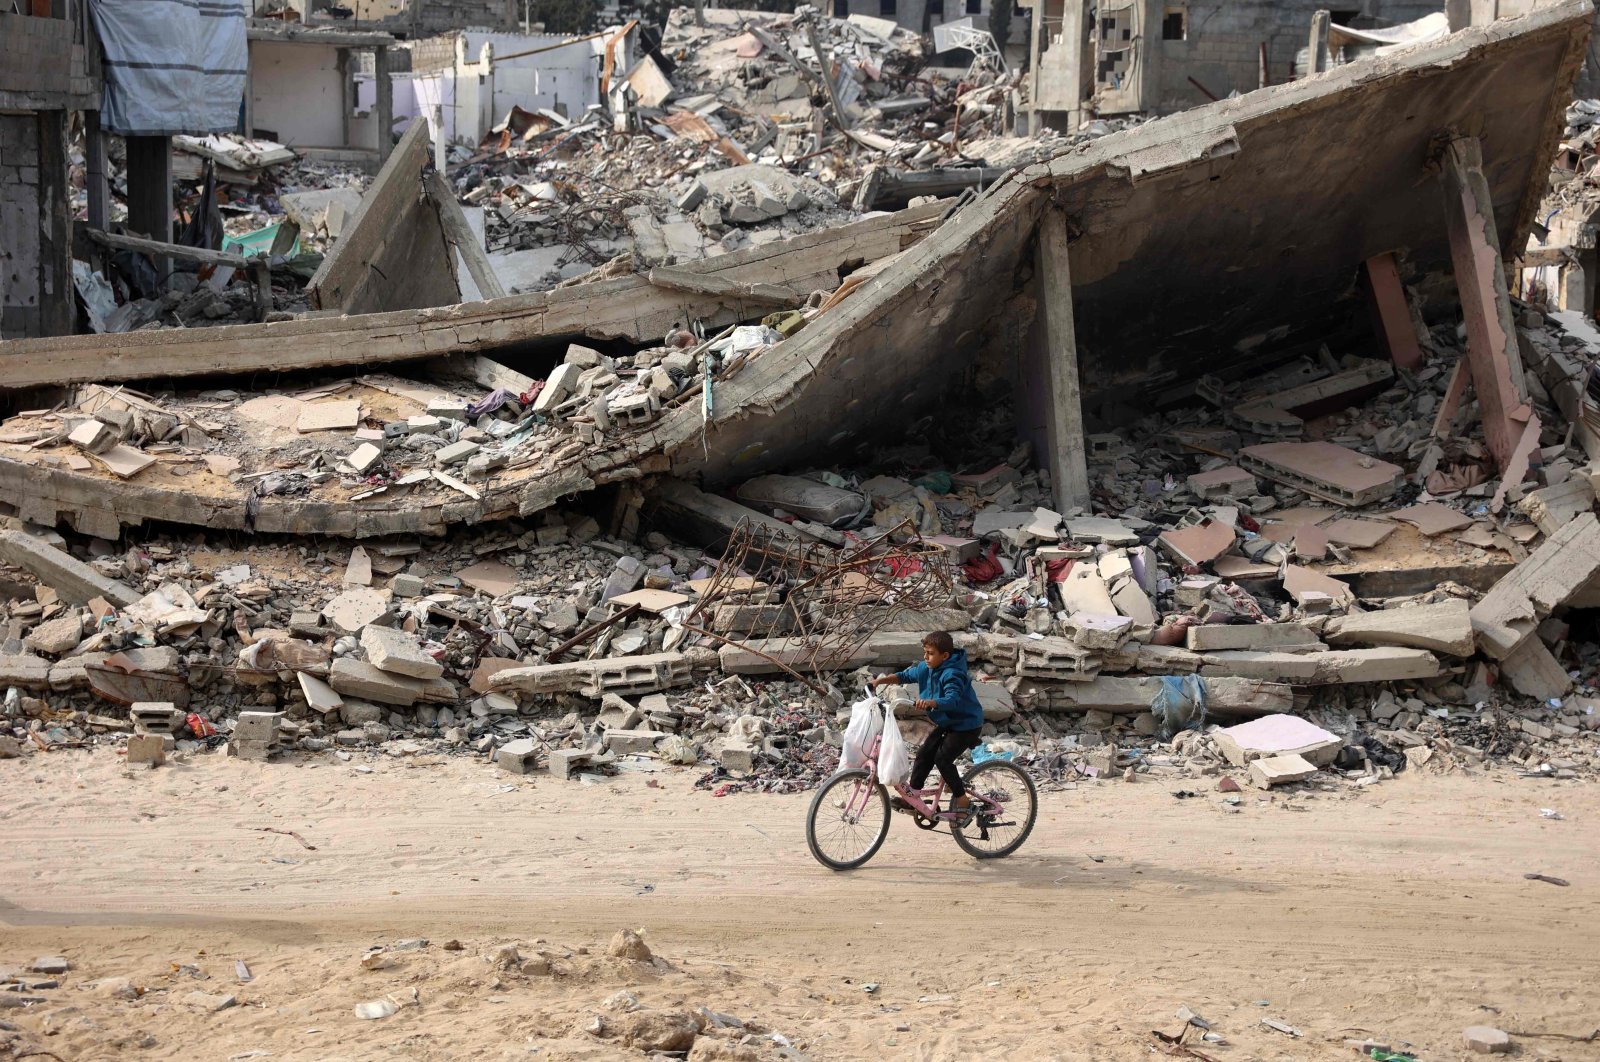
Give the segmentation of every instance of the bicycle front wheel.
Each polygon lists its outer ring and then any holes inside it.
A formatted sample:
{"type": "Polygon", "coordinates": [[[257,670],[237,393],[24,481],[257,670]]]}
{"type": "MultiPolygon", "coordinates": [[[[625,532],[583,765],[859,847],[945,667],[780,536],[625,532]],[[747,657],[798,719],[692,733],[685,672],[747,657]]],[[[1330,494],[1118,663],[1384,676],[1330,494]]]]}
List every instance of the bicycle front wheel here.
{"type": "Polygon", "coordinates": [[[1037,817],[1037,791],[1030,777],[1020,768],[1001,760],[990,760],[965,772],[963,780],[974,801],[984,807],[964,825],[952,824],[952,833],[957,845],[974,858],[989,859],[1007,856],[1021,847],[1031,833],[1037,817]],[[997,813],[983,801],[990,801],[1001,806],[997,813]]]}
{"type": "Polygon", "coordinates": [[[813,856],[824,865],[836,871],[855,869],[866,863],[881,847],[887,836],[890,823],[890,808],[887,793],[883,786],[872,782],[870,773],[863,768],[839,772],[824,782],[811,802],[807,822],[807,841],[813,856]]]}

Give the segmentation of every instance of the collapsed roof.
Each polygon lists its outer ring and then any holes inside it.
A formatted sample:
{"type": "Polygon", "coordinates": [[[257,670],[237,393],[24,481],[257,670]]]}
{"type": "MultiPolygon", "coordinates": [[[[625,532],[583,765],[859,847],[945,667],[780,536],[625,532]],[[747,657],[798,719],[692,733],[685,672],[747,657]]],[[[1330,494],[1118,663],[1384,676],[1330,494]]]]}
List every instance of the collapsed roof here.
{"type": "MultiPolygon", "coordinates": [[[[695,265],[737,284],[794,282],[795,304],[815,284],[864,260],[893,258],[850,294],[713,385],[714,402],[668,402],[658,417],[596,445],[572,446],[577,437],[545,445],[524,465],[465,493],[429,481],[379,493],[355,484],[312,502],[258,497],[234,476],[213,485],[196,506],[196,478],[120,483],[100,470],[63,467],[29,441],[0,444],[0,486],[31,518],[103,532],[117,524],[165,518],[210,526],[370,535],[534,512],[577,490],[667,469],[717,484],[805,460],[868,436],[934,400],[1010,315],[1015,338],[1031,313],[1032,244],[1040,215],[1052,202],[1067,214],[1073,236],[1070,256],[1081,374],[1088,400],[1248,364],[1260,337],[1336,313],[1362,261],[1383,251],[1404,250],[1415,269],[1434,269],[1448,261],[1444,201],[1429,168],[1436,141],[1453,131],[1479,137],[1504,254],[1523,245],[1588,31],[1590,4],[1572,1],[1116,133],[1008,175],[907,251],[906,231],[879,219],[858,224],[897,243],[869,257],[856,248],[862,227],[790,241],[833,261],[807,260],[794,277],[748,276],[741,265],[772,267],[773,247],[695,265]]],[[[542,340],[599,336],[659,337],[685,308],[716,322],[757,317],[773,308],[738,292],[706,292],[643,312],[663,289],[634,277],[463,306],[206,330],[21,341],[4,348],[4,387],[379,363],[446,354],[482,354],[542,340]]]]}

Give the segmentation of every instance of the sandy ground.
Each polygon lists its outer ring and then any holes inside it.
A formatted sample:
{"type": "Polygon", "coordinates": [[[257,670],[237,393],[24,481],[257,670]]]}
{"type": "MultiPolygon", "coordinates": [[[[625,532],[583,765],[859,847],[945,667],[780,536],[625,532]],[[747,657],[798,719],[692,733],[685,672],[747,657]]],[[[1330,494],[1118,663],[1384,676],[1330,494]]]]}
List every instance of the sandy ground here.
{"type": "MultiPolygon", "coordinates": [[[[1523,1033],[1586,1034],[1600,1026],[1600,929],[1593,892],[1600,869],[1600,791],[1588,785],[1490,776],[1407,776],[1379,786],[1263,798],[1249,790],[1239,811],[1225,811],[1208,780],[1092,784],[1043,796],[1040,827],[1017,856],[982,865],[897,816],[888,844],[865,870],[839,876],[811,861],[803,837],[806,796],[708,796],[684,773],[624,776],[600,787],[507,775],[471,760],[243,763],[215,756],[130,772],[106,749],[0,763],[0,968],[59,953],[74,966],[42,1004],[0,1010],[14,1057],[232,1059],[644,1058],[643,1052],[584,1031],[598,1014],[609,1033],[635,1020],[613,994],[629,991],[646,1011],[709,1007],[749,1026],[702,1037],[699,1057],[781,1058],[783,1041],[810,1059],[1152,1058],[1150,1029],[1177,1032],[1176,1008],[1187,1003],[1229,1043],[1195,1045],[1221,1060],[1356,1058],[1343,1040],[1373,1036],[1429,1060],[1465,1058],[1461,1029],[1484,1023],[1523,1033]],[[620,926],[642,928],[657,963],[609,958],[605,943],[620,926]],[[483,957],[506,942],[550,964],[500,972],[483,957]],[[376,972],[359,963],[369,946],[427,938],[376,972]],[[402,1006],[383,1021],[357,1020],[354,1005],[386,998],[402,1006]],[[238,1005],[212,1014],[187,1000],[192,992],[235,995],[238,1005]],[[1532,870],[1570,880],[1567,888],[1523,879],[1532,870]],[[1294,1025],[1298,1039],[1260,1025],[1263,1017],[1294,1025]],[[119,980],[126,978],[144,995],[119,999],[119,980]],[[247,962],[254,980],[236,982],[235,959],[247,962]],[[1174,800],[1176,788],[1201,789],[1202,798],[1174,800]]],[[[1523,1058],[1600,1059],[1600,1045],[1522,1035],[1523,1058]]]]}

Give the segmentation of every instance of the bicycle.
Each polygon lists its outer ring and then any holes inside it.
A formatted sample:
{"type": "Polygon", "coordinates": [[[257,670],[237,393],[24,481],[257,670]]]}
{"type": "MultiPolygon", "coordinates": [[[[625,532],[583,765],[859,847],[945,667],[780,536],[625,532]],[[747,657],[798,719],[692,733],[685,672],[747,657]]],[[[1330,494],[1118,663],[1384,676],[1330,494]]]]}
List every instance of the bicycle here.
{"type": "MultiPolygon", "coordinates": [[[[892,812],[910,813],[918,828],[934,832],[941,823],[947,824],[958,846],[976,859],[1004,858],[1019,849],[1031,833],[1037,818],[1038,793],[1031,778],[1021,769],[1005,760],[991,759],[970,767],[961,775],[973,803],[967,809],[939,811],[943,785],[942,777],[930,788],[915,790],[903,783],[892,786],[903,807],[892,807],[888,787],[878,781],[876,766],[882,727],[866,749],[866,767],[842,769],[824,782],[812,800],[807,819],[807,840],[811,853],[821,864],[837,871],[860,868],[876,854],[887,838],[892,812]]],[[[884,702],[869,688],[868,695],[881,713],[884,702]]]]}

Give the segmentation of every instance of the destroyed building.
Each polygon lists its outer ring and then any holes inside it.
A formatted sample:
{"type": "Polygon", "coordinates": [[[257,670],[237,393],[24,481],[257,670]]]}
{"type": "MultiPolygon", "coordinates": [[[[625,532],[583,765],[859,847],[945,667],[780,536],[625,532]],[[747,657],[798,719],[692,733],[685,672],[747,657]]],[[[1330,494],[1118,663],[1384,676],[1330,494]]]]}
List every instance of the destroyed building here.
{"type": "Polygon", "coordinates": [[[1281,84],[1340,63],[1439,38],[1454,29],[1526,13],[1534,3],[1450,4],[1448,13],[1435,3],[1390,0],[1340,8],[1315,3],[1250,2],[1211,8],[1153,0],[1091,4],[1078,0],[1024,0],[1022,6],[1033,9],[1030,123],[1034,133],[1046,127],[1074,131],[1090,118],[1135,113],[1166,114],[1269,85],[1281,84]]]}
{"type": "MultiPolygon", "coordinates": [[[[1582,619],[1600,575],[1589,379],[1600,336],[1582,315],[1514,300],[1506,269],[1535,233],[1593,14],[1581,0],[1450,32],[1105,135],[1011,137],[1011,74],[903,88],[921,56],[902,30],[784,15],[717,16],[612,69],[593,114],[521,108],[481,142],[443,144],[425,116],[413,119],[287,311],[279,260],[239,260],[262,300],[253,322],[26,339],[1,346],[0,492],[12,510],[0,547],[10,590],[0,679],[22,691],[9,714],[47,746],[41,706],[53,697],[105,731],[100,701],[130,706],[128,726],[194,733],[187,711],[234,729],[236,752],[260,758],[417,736],[560,774],[640,755],[715,764],[709,786],[770,770],[772,784],[802,786],[830,768],[841,671],[906,662],[925,629],[947,629],[981,669],[992,743],[1046,771],[1153,770],[1155,756],[1293,753],[1377,780],[1382,769],[1505,758],[1551,773],[1591,767],[1600,643],[1582,619]],[[585,253],[559,285],[512,293],[489,250],[519,238],[585,253]],[[1295,713],[1310,719],[1233,735],[1182,731],[1200,688],[1210,722],[1295,713]]],[[[122,240],[132,251],[180,256],[190,249],[122,240]]]]}

